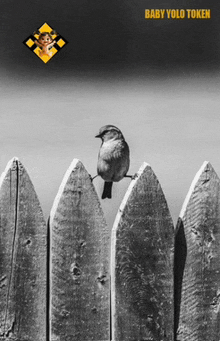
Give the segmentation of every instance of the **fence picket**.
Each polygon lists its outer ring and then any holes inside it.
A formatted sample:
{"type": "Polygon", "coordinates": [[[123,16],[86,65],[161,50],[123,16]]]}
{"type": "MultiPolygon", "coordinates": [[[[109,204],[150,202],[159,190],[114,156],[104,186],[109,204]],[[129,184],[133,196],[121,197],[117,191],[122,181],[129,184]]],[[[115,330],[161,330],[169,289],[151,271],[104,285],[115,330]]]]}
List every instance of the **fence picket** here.
{"type": "Polygon", "coordinates": [[[112,337],[113,341],[117,341],[152,340],[156,341],[167,340],[173,340],[173,225],[166,201],[159,183],[149,164],[144,163],[138,173],[138,177],[132,181],[121,205],[114,224],[112,235],[111,275],[112,307],[112,337]]]}
{"type": "Polygon", "coordinates": [[[176,231],[175,281],[177,290],[175,294],[176,307],[175,308],[175,318],[176,340],[187,341],[218,341],[220,336],[220,314],[219,310],[220,302],[220,200],[220,181],[218,177],[210,163],[205,162],[196,175],[189,190],[181,211],[176,231]]]}
{"type": "Polygon", "coordinates": [[[54,202],[49,220],[50,234],[50,245],[48,246],[47,229],[41,208],[33,186],[27,173],[20,161],[15,157],[8,164],[0,180],[0,340],[35,341],[110,341],[110,323],[111,326],[112,341],[173,341],[219,341],[220,331],[220,180],[210,163],[205,162],[195,177],[183,205],[178,221],[175,233],[175,249],[173,254],[173,226],[168,207],[160,185],[150,166],[145,163],[141,166],[137,176],[131,183],[119,209],[112,232],[111,267],[109,271],[110,247],[109,233],[98,197],[89,175],[80,161],[75,159],[67,171],[54,202]],[[174,286],[173,283],[173,257],[174,255],[174,286]]]}
{"type": "Polygon", "coordinates": [[[18,159],[14,158],[8,164],[5,171],[2,175],[0,181],[0,301],[1,305],[0,314],[0,340],[46,341],[46,257],[47,231],[41,208],[33,186],[26,171],[21,163],[18,159]]]}
{"type": "Polygon", "coordinates": [[[109,340],[110,327],[109,250],[109,234],[100,203],[89,175],[80,161],[75,158],[66,173],[62,182],[53,206],[50,217],[51,245],[51,314],[50,318],[51,322],[50,331],[51,337],[51,341],[84,341],[88,340],[101,341],[109,340]]]}

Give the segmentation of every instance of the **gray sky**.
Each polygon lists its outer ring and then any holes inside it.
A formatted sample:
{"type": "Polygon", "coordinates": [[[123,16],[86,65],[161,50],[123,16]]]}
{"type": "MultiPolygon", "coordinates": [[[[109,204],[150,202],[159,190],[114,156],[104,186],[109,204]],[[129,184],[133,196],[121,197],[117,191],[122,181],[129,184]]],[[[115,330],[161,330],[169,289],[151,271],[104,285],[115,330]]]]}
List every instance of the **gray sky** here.
{"type": "MultiPolygon", "coordinates": [[[[189,2],[184,0],[162,2],[158,0],[143,1],[93,1],[83,0],[79,3],[65,0],[61,2],[49,0],[47,2],[40,0],[32,2],[11,0],[2,2],[0,17],[1,21],[0,34],[1,45],[0,54],[0,99],[1,103],[0,126],[1,151],[0,156],[0,171],[3,171],[8,161],[14,156],[18,156],[26,168],[33,182],[47,217],[62,179],[73,158],[79,158],[85,165],[89,173],[95,176],[97,159],[100,142],[94,136],[102,125],[113,124],[120,128],[130,146],[131,154],[131,162],[130,173],[136,173],[144,160],[150,164],[158,177],[167,199],[174,221],[176,221],[186,194],[194,176],[204,160],[209,160],[220,175],[219,140],[220,117],[219,112],[219,61],[220,42],[219,35],[219,2],[199,0],[192,6],[196,8],[211,8],[211,20],[144,20],[144,8],[189,8],[189,2]],[[69,43],[46,65],[21,43],[45,22],[65,38],[69,43]]],[[[101,201],[110,225],[113,221],[129,182],[128,178],[113,186],[113,200],[101,201]]],[[[96,178],[95,185],[99,195],[102,191],[103,181],[96,178]]]]}
{"type": "MultiPolygon", "coordinates": [[[[151,165],[161,184],[169,205],[172,216],[176,222],[184,199],[195,174],[205,160],[209,160],[220,175],[220,161],[219,154],[220,136],[219,132],[220,122],[219,76],[211,74],[198,73],[184,76],[157,77],[147,76],[134,78],[127,76],[120,78],[111,78],[107,76],[99,79],[94,77],[78,78],[71,81],[63,79],[55,83],[44,79],[41,84],[28,80],[26,85],[23,77],[21,87],[20,78],[14,79],[6,75],[1,83],[1,118],[0,133],[1,141],[0,172],[4,170],[6,164],[13,156],[17,156],[25,166],[33,182],[43,208],[46,217],[47,217],[62,179],[73,158],[79,158],[84,164],[90,174],[95,175],[96,171],[97,156],[100,145],[100,141],[94,138],[100,127],[106,124],[114,124],[120,128],[130,146],[131,154],[131,165],[129,173],[134,174],[138,169],[144,160],[151,165]]],[[[118,207],[131,180],[125,179],[113,187],[113,199],[101,201],[109,223],[113,222],[118,207]]],[[[99,195],[102,191],[103,181],[96,178],[95,185],[99,195]]]]}

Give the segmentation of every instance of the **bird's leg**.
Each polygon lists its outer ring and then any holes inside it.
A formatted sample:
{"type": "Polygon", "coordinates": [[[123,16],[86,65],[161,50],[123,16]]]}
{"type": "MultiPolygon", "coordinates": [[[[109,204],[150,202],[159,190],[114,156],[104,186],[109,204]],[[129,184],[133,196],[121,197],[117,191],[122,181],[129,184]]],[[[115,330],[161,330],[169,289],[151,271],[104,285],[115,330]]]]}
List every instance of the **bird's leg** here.
{"type": "Polygon", "coordinates": [[[125,175],[124,177],[132,178],[130,179],[133,180],[138,177],[138,174],[136,173],[133,175],[125,175]]]}
{"type": "Polygon", "coordinates": [[[91,180],[92,183],[93,181],[97,176],[98,178],[98,173],[97,175],[93,177],[89,174],[89,176],[91,180]]]}

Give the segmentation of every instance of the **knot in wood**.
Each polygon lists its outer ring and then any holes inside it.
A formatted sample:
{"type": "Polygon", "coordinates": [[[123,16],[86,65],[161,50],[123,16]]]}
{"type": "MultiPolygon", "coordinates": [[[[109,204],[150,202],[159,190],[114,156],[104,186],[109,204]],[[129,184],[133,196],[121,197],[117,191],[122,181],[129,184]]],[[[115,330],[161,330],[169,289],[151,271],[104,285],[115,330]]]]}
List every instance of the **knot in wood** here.
{"type": "Polygon", "coordinates": [[[72,276],[75,281],[78,280],[81,275],[81,271],[78,264],[75,262],[71,264],[70,270],[72,274],[72,276]]]}
{"type": "Polygon", "coordinates": [[[103,275],[98,276],[97,278],[98,282],[102,284],[103,285],[104,285],[107,279],[106,280],[106,275],[103,274],[103,275]]]}

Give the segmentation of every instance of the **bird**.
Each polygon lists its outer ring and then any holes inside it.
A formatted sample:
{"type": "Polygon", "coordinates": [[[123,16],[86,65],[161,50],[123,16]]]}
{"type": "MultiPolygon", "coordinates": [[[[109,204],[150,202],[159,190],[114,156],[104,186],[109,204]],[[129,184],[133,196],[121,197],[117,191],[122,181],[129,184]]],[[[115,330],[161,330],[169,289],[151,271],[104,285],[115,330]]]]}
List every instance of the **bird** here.
{"type": "Polygon", "coordinates": [[[113,182],[117,182],[121,180],[125,177],[132,177],[129,175],[127,175],[130,163],[130,155],[129,147],[120,129],[113,125],[106,125],[101,127],[98,134],[94,137],[102,139],[102,141],[98,156],[97,175],[93,179],[99,175],[104,181],[104,187],[102,195],[102,199],[108,198],[111,199],[112,195],[112,188],[113,182]]]}

